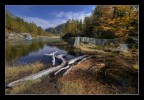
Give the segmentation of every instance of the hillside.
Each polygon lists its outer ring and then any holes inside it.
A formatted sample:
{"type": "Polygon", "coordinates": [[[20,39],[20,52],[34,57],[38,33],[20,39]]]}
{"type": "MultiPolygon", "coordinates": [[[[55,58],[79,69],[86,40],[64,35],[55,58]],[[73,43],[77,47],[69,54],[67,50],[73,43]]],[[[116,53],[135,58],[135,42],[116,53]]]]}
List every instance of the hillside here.
{"type": "Polygon", "coordinates": [[[52,27],[45,30],[48,32],[50,32],[55,34],[62,33],[63,35],[64,36],[70,34],[74,35],[75,36],[81,36],[98,38],[107,39],[112,39],[117,38],[125,40],[126,39],[132,37],[136,39],[138,38],[138,7],[136,6],[112,6],[108,5],[110,6],[97,6],[92,12],[91,16],[86,16],[83,21],[81,20],[69,19],[66,23],[59,25],[54,28],[52,27]]]}
{"type": "Polygon", "coordinates": [[[45,29],[45,31],[56,34],[58,34],[62,33],[65,26],[65,23],[61,24],[55,27],[56,28],[52,27],[45,29]]]}
{"type": "Polygon", "coordinates": [[[5,13],[7,15],[14,19],[19,18],[10,12],[11,11],[6,10],[5,13]]]}
{"type": "Polygon", "coordinates": [[[34,23],[30,23],[26,22],[21,18],[16,16],[9,11],[7,9],[5,12],[6,24],[5,28],[6,38],[8,37],[10,33],[30,33],[33,37],[36,36],[51,36],[51,34],[47,32],[40,27],[38,26],[34,23]]]}

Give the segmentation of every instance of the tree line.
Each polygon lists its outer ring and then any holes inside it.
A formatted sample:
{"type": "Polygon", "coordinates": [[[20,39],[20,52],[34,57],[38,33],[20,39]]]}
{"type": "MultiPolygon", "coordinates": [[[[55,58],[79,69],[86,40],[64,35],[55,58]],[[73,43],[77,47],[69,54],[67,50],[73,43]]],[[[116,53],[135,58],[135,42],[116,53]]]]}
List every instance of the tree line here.
{"type": "MultiPolygon", "coordinates": [[[[117,38],[124,39],[128,37],[138,37],[138,6],[134,5],[121,5],[117,6],[113,5],[99,5],[95,7],[94,12],[93,10],[91,16],[87,17],[84,18],[83,23],[82,20],[77,20],[71,19],[69,20],[65,23],[61,25],[60,26],[62,27],[51,28],[51,31],[49,32],[52,32],[61,33],[62,37],[64,35],[70,34],[74,36],[86,36],[100,38],[117,38]],[[57,29],[62,31],[59,31],[57,32],[57,29]]],[[[47,31],[49,31],[48,29],[47,31]]]]}
{"type": "Polygon", "coordinates": [[[38,26],[34,23],[30,23],[26,22],[21,18],[17,17],[12,17],[15,15],[11,15],[8,13],[7,12],[5,16],[6,20],[5,18],[6,23],[5,21],[6,25],[5,26],[5,31],[6,35],[7,35],[12,32],[17,32],[15,33],[24,32],[29,33],[33,36],[50,36],[51,34],[47,32],[40,27],[38,26]]]}

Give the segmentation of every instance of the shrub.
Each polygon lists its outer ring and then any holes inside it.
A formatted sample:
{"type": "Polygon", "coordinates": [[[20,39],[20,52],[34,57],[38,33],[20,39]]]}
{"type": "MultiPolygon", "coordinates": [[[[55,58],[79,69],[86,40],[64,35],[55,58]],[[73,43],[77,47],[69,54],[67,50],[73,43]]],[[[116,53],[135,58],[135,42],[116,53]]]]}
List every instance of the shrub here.
{"type": "Polygon", "coordinates": [[[109,31],[102,31],[100,38],[103,39],[112,39],[116,38],[116,37],[113,32],[109,31]]]}
{"type": "Polygon", "coordinates": [[[128,37],[127,39],[126,37],[125,43],[130,44],[135,43],[134,39],[130,37],[128,37]]]}
{"type": "Polygon", "coordinates": [[[125,43],[127,43],[129,48],[132,49],[137,49],[138,47],[138,45],[133,38],[129,37],[125,40],[125,43]]]}

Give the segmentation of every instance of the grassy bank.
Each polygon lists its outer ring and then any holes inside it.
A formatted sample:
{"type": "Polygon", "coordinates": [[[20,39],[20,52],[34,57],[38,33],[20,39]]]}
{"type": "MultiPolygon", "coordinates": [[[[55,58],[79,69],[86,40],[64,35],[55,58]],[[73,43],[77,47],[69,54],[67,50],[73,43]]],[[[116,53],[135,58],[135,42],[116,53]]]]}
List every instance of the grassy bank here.
{"type": "MultiPolygon", "coordinates": [[[[63,76],[59,75],[55,76],[47,75],[33,81],[28,81],[25,83],[14,87],[14,88],[10,89],[6,89],[6,94],[137,94],[138,92],[138,63],[137,54],[111,53],[105,54],[101,53],[99,57],[97,54],[97,56],[84,61],[77,65],[73,67],[73,68],[67,75],[63,76]]],[[[6,83],[19,79],[30,74],[35,73],[48,67],[38,62],[33,64],[16,67],[14,67],[6,66],[6,83]]]]}
{"type": "Polygon", "coordinates": [[[103,57],[98,57],[92,58],[81,63],[77,65],[72,69],[68,75],[59,78],[59,81],[61,81],[63,85],[62,88],[61,93],[64,94],[137,94],[138,92],[138,70],[132,67],[136,64],[137,64],[137,58],[133,56],[128,58],[122,54],[117,55],[113,54],[108,54],[110,55],[106,55],[103,57]]]}
{"type": "MultiPolygon", "coordinates": [[[[42,64],[43,63],[37,62],[36,63],[24,65],[19,66],[15,67],[13,67],[9,65],[8,64],[5,68],[5,84],[7,84],[11,82],[19,79],[24,77],[38,72],[47,68],[48,67],[50,67],[42,64]]],[[[6,93],[13,93],[11,94],[16,93],[24,93],[21,91],[24,91],[28,89],[31,89],[31,86],[35,83],[39,82],[41,80],[37,79],[39,80],[29,81],[28,80],[25,84],[19,85],[15,87],[11,90],[6,90],[6,93]]]]}

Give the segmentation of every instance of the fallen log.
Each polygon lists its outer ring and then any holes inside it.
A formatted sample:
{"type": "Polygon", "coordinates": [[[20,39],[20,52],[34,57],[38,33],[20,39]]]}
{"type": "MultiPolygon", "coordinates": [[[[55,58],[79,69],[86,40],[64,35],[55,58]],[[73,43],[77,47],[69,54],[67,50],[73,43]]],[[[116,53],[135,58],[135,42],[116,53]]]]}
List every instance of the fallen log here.
{"type": "Polygon", "coordinates": [[[73,67],[75,66],[71,66],[63,75],[63,76],[67,74],[72,68],[73,67]]]}
{"type": "Polygon", "coordinates": [[[82,55],[84,56],[80,56],[75,58],[68,61],[68,65],[67,66],[62,68],[57,71],[54,75],[56,75],[63,70],[68,69],[69,71],[69,69],[72,65],[73,64],[77,61],[78,61],[86,57],[88,55],[82,55]]]}
{"type": "Polygon", "coordinates": [[[63,70],[67,69],[71,66],[68,65],[67,66],[60,69],[56,72],[55,73],[54,75],[56,75],[63,70]]]}
{"type": "MultiPolygon", "coordinates": [[[[84,58],[80,61],[79,61],[76,65],[79,64],[85,60],[90,58],[94,56],[89,56],[84,58]]],[[[70,67],[69,68],[63,75],[63,76],[67,74],[69,71],[70,73],[70,71],[75,65],[74,65],[70,67]]]]}
{"type": "Polygon", "coordinates": [[[52,60],[53,65],[55,65],[55,54],[58,52],[56,51],[54,52],[53,52],[49,54],[43,54],[45,55],[52,56],[53,59],[52,60]]]}
{"type": "Polygon", "coordinates": [[[39,72],[35,74],[33,74],[29,76],[27,76],[23,78],[10,83],[5,87],[12,87],[27,81],[30,80],[34,80],[44,75],[47,75],[58,70],[66,65],[66,60],[62,57],[65,55],[57,55],[59,56],[54,56],[57,58],[63,61],[62,62],[60,65],[59,65],[55,67],[50,68],[39,72]]]}
{"type": "MultiPolygon", "coordinates": [[[[48,69],[43,70],[35,74],[33,74],[29,76],[27,76],[23,78],[10,83],[6,85],[6,87],[10,87],[10,88],[19,84],[21,84],[29,80],[34,80],[43,76],[44,75],[48,75],[54,72],[56,72],[55,75],[61,71],[61,70],[69,68],[68,66],[70,66],[76,62],[79,61],[87,56],[87,55],[80,56],[70,60],[67,62],[63,57],[64,55],[63,54],[56,56],[55,55],[55,53],[52,53],[53,56],[61,60],[62,60],[62,63],[59,65],[55,67],[52,67],[48,69]],[[62,68],[64,69],[61,69],[62,68]]],[[[49,54],[44,54],[47,55],[51,55],[49,54]]]]}
{"type": "Polygon", "coordinates": [[[84,58],[79,62],[78,63],[78,64],[84,61],[85,60],[90,58],[94,56],[89,56],[85,58],[84,58]]]}
{"type": "Polygon", "coordinates": [[[72,59],[68,61],[68,64],[73,64],[73,63],[86,57],[88,56],[86,55],[82,55],[84,56],[80,56],[76,58],[72,59]]]}

